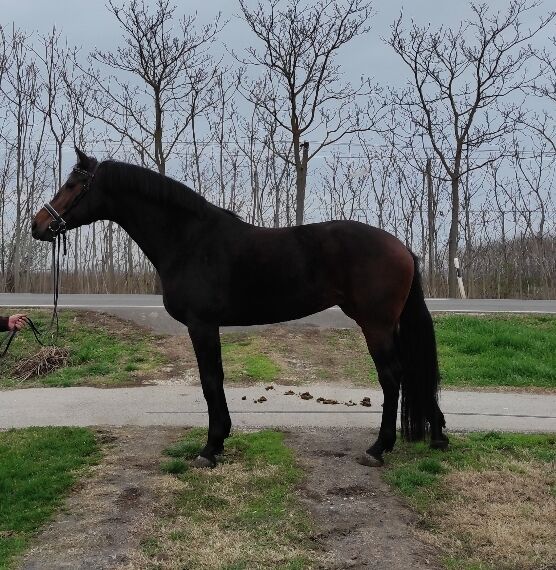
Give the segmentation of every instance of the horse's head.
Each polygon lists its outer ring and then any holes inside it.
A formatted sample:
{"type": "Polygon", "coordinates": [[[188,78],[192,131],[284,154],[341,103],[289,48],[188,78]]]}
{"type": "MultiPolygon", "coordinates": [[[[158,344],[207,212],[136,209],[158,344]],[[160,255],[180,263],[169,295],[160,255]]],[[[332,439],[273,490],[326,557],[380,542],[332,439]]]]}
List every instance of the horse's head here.
{"type": "Polygon", "coordinates": [[[99,164],[97,160],[88,156],[76,147],[78,161],[66,181],[58,191],[52,200],[41,208],[34,217],[32,224],[32,234],[34,238],[43,241],[52,241],[59,234],[82,225],[90,223],[99,219],[100,196],[95,192],[91,191],[99,164]]]}

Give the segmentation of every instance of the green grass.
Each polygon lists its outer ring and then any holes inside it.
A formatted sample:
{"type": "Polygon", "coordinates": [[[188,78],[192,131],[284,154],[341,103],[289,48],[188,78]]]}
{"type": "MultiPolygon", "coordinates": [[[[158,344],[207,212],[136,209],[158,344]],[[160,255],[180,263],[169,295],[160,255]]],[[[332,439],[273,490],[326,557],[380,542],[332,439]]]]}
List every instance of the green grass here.
{"type": "MultiPolygon", "coordinates": [[[[556,389],[556,316],[493,315],[485,316],[463,315],[438,315],[434,317],[443,386],[453,387],[495,387],[556,389]]],[[[378,386],[375,370],[360,330],[300,330],[269,329],[256,333],[228,333],[222,335],[222,355],[226,382],[285,382],[289,383],[342,382],[357,386],[378,386]]],[[[70,366],[35,380],[24,382],[25,386],[124,385],[136,382],[137,375],[155,371],[160,365],[168,363],[168,357],[154,340],[155,336],[129,323],[123,324],[116,320],[110,321],[110,326],[99,326],[91,317],[64,310],[61,314],[59,343],[70,350],[70,366]]],[[[17,361],[36,353],[38,348],[28,330],[16,337],[7,357],[0,360],[0,387],[21,386],[10,374],[17,361]]],[[[46,328],[48,313],[32,311],[31,316],[46,328]]],[[[187,366],[194,366],[195,360],[191,347],[185,348],[187,366]]]]}
{"type": "MultiPolygon", "coordinates": [[[[156,564],[158,553],[165,551],[172,552],[173,560],[185,567],[204,568],[205,548],[210,549],[213,538],[218,541],[221,568],[233,569],[263,568],[302,569],[308,567],[308,560],[314,557],[310,540],[310,523],[295,497],[295,489],[303,473],[295,463],[292,451],[284,445],[282,433],[266,430],[253,433],[236,433],[226,440],[226,453],[221,464],[212,470],[190,468],[175,475],[184,486],[175,496],[170,512],[163,517],[163,522],[144,543],[143,552],[156,564]],[[200,535],[206,538],[194,549],[190,549],[190,542],[200,535]]],[[[191,429],[181,441],[166,450],[166,454],[174,461],[184,462],[197,456],[206,440],[206,429],[191,429]]],[[[168,473],[168,462],[164,462],[161,468],[168,473]]]]}
{"type": "Polygon", "coordinates": [[[556,388],[556,318],[551,316],[488,316],[451,315],[434,317],[438,344],[439,358],[443,384],[447,386],[475,386],[484,387],[495,386],[556,388]]]}
{"type": "Polygon", "coordinates": [[[51,428],[33,428],[0,432],[0,570],[10,569],[15,556],[23,550],[40,525],[47,521],[59,506],[65,494],[76,480],[81,469],[97,460],[97,447],[93,433],[89,430],[81,428],[51,428]]]}
{"type": "MultiPolygon", "coordinates": [[[[443,386],[464,387],[485,387],[536,388],[556,389],[556,316],[492,315],[484,316],[468,315],[435,315],[434,320],[443,386]]],[[[355,386],[378,386],[376,372],[359,329],[332,330],[312,331],[300,331],[289,333],[275,332],[271,329],[257,333],[235,333],[222,335],[225,378],[234,382],[241,381],[280,382],[284,376],[289,383],[297,381],[301,383],[346,381],[355,386]]]]}
{"type": "Polygon", "coordinates": [[[237,335],[227,335],[222,338],[222,356],[225,372],[226,379],[232,381],[237,381],[244,378],[266,382],[270,382],[275,380],[278,376],[280,372],[280,367],[267,355],[262,352],[260,337],[252,336],[246,336],[237,341],[237,335]]]}
{"type": "MultiPolygon", "coordinates": [[[[118,332],[111,331],[108,326],[91,323],[86,317],[71,311],[61,311],[60,316],[59,337],[53,341],[46,332],[43,336],[48,344],[55,344],[69,349],[69,365],[44,376],[29,380],[21,384],[13,376],[14,366],[24,358],[28,358],[37,352],[39,348],[29,330],[25,330],[18,334],[5,358],[0,360],[0,387],[45,386],[73,386],[85,384],[110,386],[133,383],[135,371],[147,371],[153,369],[164,361],[164,357],[152,344],[150,335],[130,324],[128,328],[120,326],[118,332]]],[[[41,330],[47,331],[49,322],[48,314],[43,311],[28,311],[29,315],[41,330]]]]}

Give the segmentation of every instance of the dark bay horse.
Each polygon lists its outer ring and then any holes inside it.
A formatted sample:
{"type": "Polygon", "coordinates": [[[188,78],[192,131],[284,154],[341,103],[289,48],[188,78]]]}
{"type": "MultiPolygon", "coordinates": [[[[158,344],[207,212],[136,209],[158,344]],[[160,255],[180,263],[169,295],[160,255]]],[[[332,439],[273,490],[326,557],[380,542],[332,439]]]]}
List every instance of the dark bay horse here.
{"type": "Polygon", "coordinates": [[[444,449],[449,441],[442,431],[446,424],[437,402],[439,382],[435,335],[430,314],[425,304],[416,258],[399,240],[387,232],[354,221],[331,221],[290,228],[272,229],[257,227],[244,222],[233,213],[215,206],[181,183],[144,168],[115,161],[98,162],[77,149],[78,163],[51,202],[37,213],[32,224],[33,238],[51,242],[58,233],[100,220],[111,220],[119,224],[134,239],[157,269],[162,283],[164,305],[170,315],[188,327],[197,360],[209,417],[208,441],[196,462],[201,466],[214,466],[232,426],[224,392],[219,327],[226,325],[252,325],[293,320],[337,305],[361,327],[377,370],[384,397],[381,427],[377,439],[359,460],[368,465],[383,464],[383,453],[392,450],[396,437],[396,423],[400,386],[402,394],[401,401],[402,435],[411,440],[424,439],[430,433],[431,446],[444,449]]]}

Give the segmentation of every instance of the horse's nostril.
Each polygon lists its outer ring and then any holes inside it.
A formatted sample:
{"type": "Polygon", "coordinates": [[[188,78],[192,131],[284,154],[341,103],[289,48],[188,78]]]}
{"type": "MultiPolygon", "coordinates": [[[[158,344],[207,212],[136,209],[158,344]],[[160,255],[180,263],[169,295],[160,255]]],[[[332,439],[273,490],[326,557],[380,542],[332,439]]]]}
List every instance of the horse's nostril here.
{"type": "Polygon", "coordinates": [[[37,224],[36,220],[33,220],[31,226],[32,231],[35,231],[37,226],[37,224]]]}

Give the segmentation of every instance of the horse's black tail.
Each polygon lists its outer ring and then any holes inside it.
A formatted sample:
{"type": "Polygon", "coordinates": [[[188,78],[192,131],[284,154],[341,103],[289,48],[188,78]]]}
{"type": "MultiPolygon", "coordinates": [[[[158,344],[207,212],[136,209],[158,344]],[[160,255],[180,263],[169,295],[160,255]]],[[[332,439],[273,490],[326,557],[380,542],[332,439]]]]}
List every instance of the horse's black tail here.
{"type": "Polygon", "coordinates": [[[425,303],[417,257],[412,254],[415,266],[414,275],[409,294],[400,318],[399,336],[403,371],[401,379],[402,396],[401,405],[401,426],[402,436],[408,440],[417,440],[424,439],[428,431],[428,425],[435,413],[440,413],[437,404],[437,399],[440,379],[435,336],[431,315],[425,303]]]}

